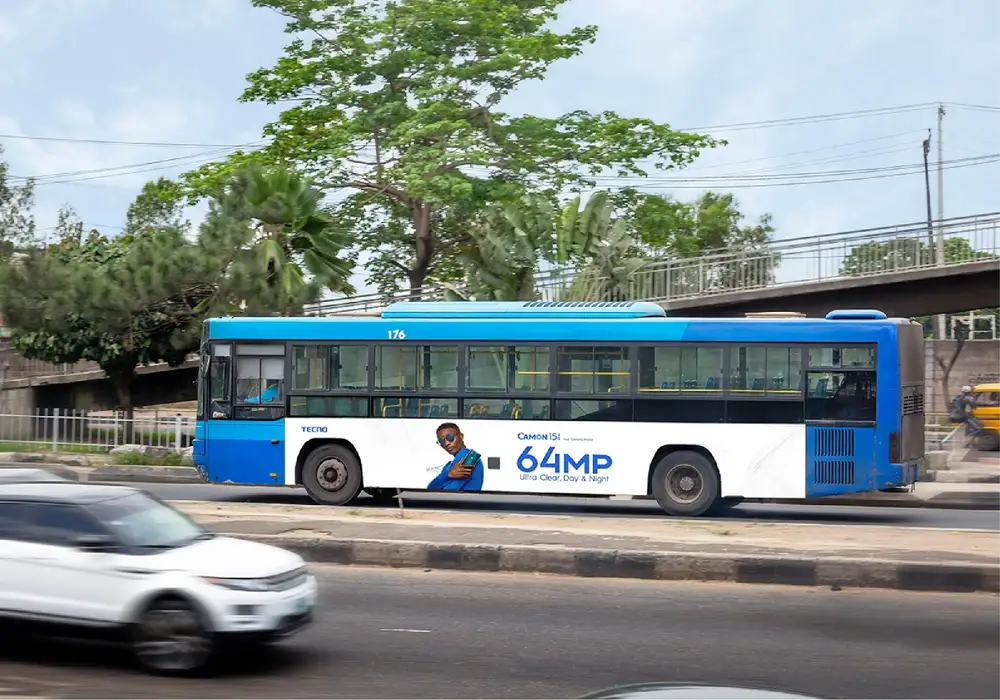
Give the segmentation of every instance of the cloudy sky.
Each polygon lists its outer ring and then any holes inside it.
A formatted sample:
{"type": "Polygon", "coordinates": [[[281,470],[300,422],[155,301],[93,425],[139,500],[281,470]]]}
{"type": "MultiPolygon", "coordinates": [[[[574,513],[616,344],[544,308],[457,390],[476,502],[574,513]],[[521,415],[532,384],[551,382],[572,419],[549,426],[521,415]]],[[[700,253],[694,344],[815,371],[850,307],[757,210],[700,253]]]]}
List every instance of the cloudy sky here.
{"type": "MultiPolygon", "coordinates": [[[[526,85],[503,105],[508,111],[552,115],[576,109],[606,110],[663,121],[677,128],[704,128],[731,141],[682,173],[659,174],[645,188],[691,199],[706,187],[736,192],[749,217],[771,212],[779,239],[922,220],[926,212],[923,173],[886,177],[900,171],[869,170],[919,163],[928,127],[936,127],[935,107],[921,103],[946,102],[944,155],[946,162],[1000,153],[1000,3],[996,0],[649,0],[568,0],[559,24],[598,24],[598,40],[579,57],[554,67],[544,84],[526,85]],[[732,125],[842,113],[854,114],[767,127],[732,125]],[[834,172],[810,179],[835,181],[802,185],[801,173],[834,172]]],[[[282,18],[245,0],[0,0],[0,139],[14,175],[39,177],[36,214],[40,227],[51,227],[60,204],[71,203],[87,224],[114,234],[144,180],[175,175],[223,153],[225,146],[256,141],[273,108],[238,103],[246,73],[275,61],[286,41],[282,18]],[[139,146],[92,142],[124,141],[190,145],[139,146]]],[[[945,217],[1000,211],[1000,162],[967,161],[945,171],[945,217]]]]}

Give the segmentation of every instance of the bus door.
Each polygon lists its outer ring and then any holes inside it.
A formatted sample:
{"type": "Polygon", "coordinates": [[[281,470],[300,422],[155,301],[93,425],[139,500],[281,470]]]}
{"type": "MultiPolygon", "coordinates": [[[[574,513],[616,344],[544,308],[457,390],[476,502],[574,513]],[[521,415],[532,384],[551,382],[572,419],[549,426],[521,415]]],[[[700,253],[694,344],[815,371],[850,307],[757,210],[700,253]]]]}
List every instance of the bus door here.
{"type": "Polygon", "coordinates": [[[207,477],[211,482],[259,485],[284,485],[285,344],[249,344],[215,344],[209,375],[210,398],[205,433],[207,477]]]}

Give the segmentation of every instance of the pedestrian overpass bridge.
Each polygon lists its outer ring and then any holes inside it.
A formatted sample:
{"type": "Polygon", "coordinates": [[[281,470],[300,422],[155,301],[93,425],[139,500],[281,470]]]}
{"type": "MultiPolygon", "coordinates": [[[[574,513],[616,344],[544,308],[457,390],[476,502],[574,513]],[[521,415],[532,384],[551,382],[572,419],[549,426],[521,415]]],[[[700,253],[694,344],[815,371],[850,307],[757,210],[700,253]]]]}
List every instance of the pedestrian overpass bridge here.
{"type": "MultiPolygon", "coordinates": [[[[727,316],[763,311],[790,311],[818,317],[833,308],[878,308],[890,316],[911,317],[1000,306],[1000,213],[948,219],[934,224],[933,235],[944,237],[945,260],[937,261],[931,231],[926,223],[871,229],[782,240],[756,250],[724,250],[697,257],[650,261],[616,286],[600,278],[584,278],[575,270],[549,271],[536,276],[536,292],[545,301],[645,300],[659,303],[670,315],[727,316]]],[[[379,312],[391,302],[413,299],[407,292],[391,296],[372,294],[325,301],[307,307],[306,314],[316,316],[379,312]]],[[[446,292],[444,288],[426,288],[419,297],[424,300],[444,299],[446,292]]]]}

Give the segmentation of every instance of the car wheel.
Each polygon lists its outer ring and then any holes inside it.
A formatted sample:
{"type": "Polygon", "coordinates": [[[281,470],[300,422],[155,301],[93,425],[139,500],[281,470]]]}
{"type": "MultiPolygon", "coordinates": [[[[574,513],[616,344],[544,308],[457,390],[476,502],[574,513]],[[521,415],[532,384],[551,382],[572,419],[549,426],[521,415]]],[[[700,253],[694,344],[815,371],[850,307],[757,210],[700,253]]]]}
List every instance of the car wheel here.
{"type": "Polygon", "coordinates": [[[335,506],[347,504],[357,496],[362,487],[362,472],[360,463],[354,453],[346,447],[338,444],[324,444],[312,450],[304,460],[302,475],[302,482],[309,496],[319,504],[335,506]]]}
{"type": "Polygon", "coordinates": [[[148,671],[159,673],[189,673],[202,669],[212,657],[215,649],[214,639],[199,610],[192,603],[177,597],[157,599],[147,607],[135,625],[132,643],[132,652],[141,666],[148,671]]]}
{"type": "Polygon", "coordinates": [[[653,494],[661,508],[670,515],[695,517],[706,513],[717,501],[720,488],[718,475],[710,461],[697,452],[684,450],[670,453],[661,459],[654,470],[652,478],[652,488],[653,494]]]}

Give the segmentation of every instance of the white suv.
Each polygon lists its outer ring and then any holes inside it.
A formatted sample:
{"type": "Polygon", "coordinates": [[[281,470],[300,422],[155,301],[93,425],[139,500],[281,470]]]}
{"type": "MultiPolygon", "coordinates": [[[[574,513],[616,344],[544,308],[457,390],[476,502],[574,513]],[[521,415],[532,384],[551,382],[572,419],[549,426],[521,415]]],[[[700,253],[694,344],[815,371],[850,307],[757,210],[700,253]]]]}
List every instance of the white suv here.
{"type": "Polygon", "coordinates": [[[139,662],[150,671],[187,673],[205,665],[223,640],[232,637],[261,642],[290,635],[311,621],[317,595],[317,584],[299,555],[269,545],[214,535],[179,511],[140,490],[126,487],[66,482],[0,484],[0,623],[23,621],[102,638],[109,632],[129,644],[139,662]]]}

